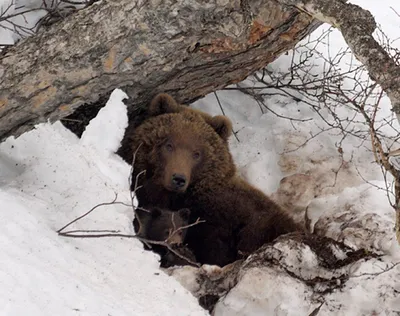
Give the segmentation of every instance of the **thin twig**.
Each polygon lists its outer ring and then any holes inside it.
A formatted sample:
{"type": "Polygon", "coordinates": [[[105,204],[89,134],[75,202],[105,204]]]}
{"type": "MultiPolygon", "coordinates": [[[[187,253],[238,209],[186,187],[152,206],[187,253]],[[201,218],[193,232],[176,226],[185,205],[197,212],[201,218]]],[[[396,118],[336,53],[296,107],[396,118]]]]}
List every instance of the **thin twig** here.
{"type": "Polygon", "coordinates": [[[115,204],[117,199],[118,195],[119,194],[115,193],[115,197],[113,201],[111,202],[107,202],[99,204],[93,207],[87,212],[70,222],[58,230],[57,231],[59,234],[65,229],[74,223],[85,217],[95,210],[96,209],[101,206],[103,206],[115,204]]]}
{"type": "MultiPolygon", "coordinates": [[[[197,263],[192,261],[184,256],[174,249],[167,243],[164,241],[159,241],[149,240],[145,238],[140,237],[137,235],[128,234],[114,233],[106,233],[92,234],[94,235],[88,234],[79,234],[64,232],[58,232],[59,235],[64,237],[79,238],[94,238],[115,237],[119,237],[137,239],[145,243],[156,245],[160,245],[165,247],[174,254],[180,258],[193,265],[200,267],[201,265],[197,263]]],[[[92,229],[90,232],[94,232],[92,229]]],[[[81,231],[84,232],[86,231],[81,231]]]]}
{"type": "Polygon", "coordinates": [[[200,220],[200,218],[197,219],[194,223],[182,226],[178,228],[176,228],[174,221],[174,214],[176,213],[172,213],[173,219],[172,218],[173,222],[174,230],[171,234],[167,239],[166,242],[171,239],[174,235],[180,231],[184,230],[199,224],[205,222],[205,220],[200,220]]]}
{"type": "Polygon", "coordinates": [[[393,10],[394,13],[399,17],[400,17],[400,15],[394,8],[390,6],[390,9],[393,10]]]}

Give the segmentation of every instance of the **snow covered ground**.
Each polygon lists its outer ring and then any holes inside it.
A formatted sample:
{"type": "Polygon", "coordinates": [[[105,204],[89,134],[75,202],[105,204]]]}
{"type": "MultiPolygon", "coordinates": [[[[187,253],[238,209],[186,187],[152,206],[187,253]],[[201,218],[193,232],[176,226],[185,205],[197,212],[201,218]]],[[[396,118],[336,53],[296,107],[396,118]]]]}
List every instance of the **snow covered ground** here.
{"type": "MultiPolygon", "coordinates": [[[[122,101],[126,96],[121,90],[115,90],[107,105],[89,125],[80,140],[59,123],[43,124],[16,139],[12,137],[0,144],[0,263],[0,315],[206,315],[191,293],[172,277],[166,275],[158,267],[157,256],[144,250],[139,240],[117,238],[74,239],[57,236],[56,230],[101,202],[111,202],[118,193],[118,201],[129,203],[128,178],[129,166],[114,154],[127,124],[126,110],[122,101]]],[[[297,219],[302,220],[307,206],[307,218],[311,228],[316,232],[344,242],[355,249],[363,248],[381,253],[384,257],[360,263],[347,272],[353,276],[344,287],[325,296],[319,315],[400,315],[400,266],[379,274],[375,274],[400,261],[400,250],[393,233],[394,215],[384,191],[385,184],[381,169],[375,164],[368,144],[360,144],[358,138],[348,137],[341,143],[343,154],[337,151],[341,136],[333,131],[322,133],[301,146],[325,124],[307,104],[279,96],[272,96],[267,100],[269,108],[284,116],[314,119],[307,123],[279,119],[269,111],[262,113],[258,104],[251,98],[238,91],[218,91],[225,114],[232,119],[238,140],[233,136],[229,145],[243,177],[293,210],[297,219]]],[[[215,315],[309,315],[318,305],[309,287],[272,267],[249,269],[243,272],[236,286],[217,306],[215,315]]],[[[132,234],[132,208],[122,205],[108,205],[98,209],[74,225],[73,229],[118,230],[122,233],[132,234]]],[[[351,1],[371,10],[389,38],[397,39],[400,27],[400,19],[390,7],[400,13],[400,5],[394,0],[377,3],[373,0],[351,1]]],[[[303,249],[299,258],[294,258],[293,249],[282,243],[273,246],[286,255],[285,259],[313,275],[321,270],[313,254],[303,249]]],[[[222,114],[214,93],[196,102],[193,106],[213,114],[222,114]]],[[[329,55],[346,46],[339,32],[333,31],[329,38],[329,55]]],[[[274,71],[288,71],[291,55],[279,57],[269,68],[274,71]]],[[[379,115],[385,117],[390,115],[390,102],[384,97],[379,115]]],[[[337,109],[341,116],[351,115],[351,111],[344,106],[337,109]]],[[[1,38],[11,42],[13,37],[3,31],[1,38]]],[[[318,37],[326,27],[321,27],[311,36],[318,37]]],[[[391,44],[400,49],[400,40],[391,44]]],[[[341,61],[346,68],[349,59],[341,61]]],[[[315,64],[322,62],[315,57],[315,64]]],[[[251,86],[251,79],[244,83],[251,86]]]]}
{"type": "MultiPolygon", "coordinates": [[[[0,145],[0,216],[1,220],[0,247],[1,251],[0,288],[0,315],[176,315],[177,311],[182,315],[206,315],[199,306],[196,299],[177,282],[160,271],[157,257],[153,253],[144,251],[141,243],[137,240],[116,238],[92,239],[72,239],[59,237],[55,231],[99,203],[112,201],[118,192],[118,201],[129,203],[128,178],[130,168],[118,157],[111,153],[119,143],[127,123],[126,108],[121,101],[125,94],[117,89],[111,96],[109,105],[100,112],[80,140],[59,123],[39,125],[34,131],[25,134],[17,139],[10,138],[0,145]],[[110,134],[103,134],[105,130],[110,134]]],[[[87,218],[76,224],[73,229],[119,230],[124,233],[134,234],[131,223],[133,218],[132,207],[120,205],[111,205],[98,209],[87,218]]]]}

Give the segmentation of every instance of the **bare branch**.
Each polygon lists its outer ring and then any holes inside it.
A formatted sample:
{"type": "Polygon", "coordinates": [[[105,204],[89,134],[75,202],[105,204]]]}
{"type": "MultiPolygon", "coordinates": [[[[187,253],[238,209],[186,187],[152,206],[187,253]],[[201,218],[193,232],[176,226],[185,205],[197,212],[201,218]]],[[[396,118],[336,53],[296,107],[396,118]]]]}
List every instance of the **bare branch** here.
{"type": "MultiPolygon", "coordinates": [[[[113,202],[102,203],[95,206],[87,212],[67,224],[58,230],[57,231],[58,235],[66,237],[79,238],[90,238],[113,237],[117,237],[132,238],[140,240],[150,248],[150,245],[160,245],[165,247],[175,255],[192,265],[199,267],[198,263],[194,262],[178,252],[170,245],[169,240],[179,232],[204,222],[199,218],[193,223],[177,228],[174,219],[174,212],[172,217],[173,225],[173,230],[165,241],[160,241],[150,240],[141,236],[143,228],[143,225],[136,211],[139,209],[148,212],[150,211],[134,205],[133,201],[136,194],[136,190],[139,188],[138,183],[138,177],[145,172],[142,171],[136,176],[134,189],[131,192],[131,205],[127,205],[126,203],[116,201],[118,196],[116,193],[113,202]],[[88,215],[100,206],[111,205],[113,204],[120,204],[130,206],[133,208],[135,216],[139,224],[139,231],[134,235],[121,233],[117,230],[73,230],[65,231],[65,229],[88,215]]],[[[129,177],[131,184],[131,176],[134,170],[134,166],[136,159],[136,155],[142,144],[140,144],[133,154],[131,173],[129,177]]]]}
{"type": "Polygon", "coordinates": [[[90,210],[72,221],[67,224],[58,230],[57,229],[57,233],[60,233],[68,227],[74,223],[85,217],[95,210],[96,209],[101,206],[110,205],[115,204],[118,196],[119,195],[115,194],[115,197],[113,201],[111,202],[107,202],[99,204],[90,209],[90,210]]]}
{"type": "MultiPolygon", "coordinates": [[[[21,38],[25,38],[32,35],[43,26],[48,26],[59,20],[64,18],[79,9],[85,8],[99,0],[89,1],[77,1],[55,0],[49,1],[43,0],[40,4],[32,3],[28,3],[26,8],[25,5],[17,6],[18,1],[12,0],[0,14],[0,27],[4,29],[8,30],[12,33],[16,34],[21,38]],[[34,17],[30,13],[42,13],[42,17],[34,17]],[[23,22],[18,21],[18,17],[23,20],[23,22]],[[37,22],[33,23],[36,18],[37,22]]],[[[4,43],[0,43],[0,47],[9,46],[4,43]]]]}
{"type": "Polygon", "coordinates": [[[390,6],[390,8],[399,18],[400,16],[400,15],[394,8],[390,6]]]}
{"type": "MultiPolygon", "coordinates": [[[[200,218],[198,218],[194,223],[182,226],[176,229],[175,222],[173,222],[174,229],[169,236],[165,242],[167,242],[176,234],[181,231],[189,228],[199,224],[205,222],[204,220],[200,220],[200,218]]],[[[172,219],[173,221],[175,220],[173,219],[172,219]]],[[[173,215],[174,217],[174,212],[173,215]]]]}
{"type": "Polygon", "coordinates": [[[400,123],[400,67],[373,37],[373,33],[376,28],[376,23],[371,13],[354,4],[348,3],[338,0],[278,0],[282,3],[296,7],[300,10],[309,14],[315,18],[332,25],[340,30],[346,42],[356,57],[367,69],[372,79],[379,83],[382,88],[387,94],[391,101],[393,110],[396,114],[400,123]]]}
{"type": "MultiPolygon", "coordinates": [[[[58,232],[59,235],[64,237],[79,238],[107,238],[114,237],[131,238],[140,240],[144,243],[163,246],[165,247],[175,255],[189,263],[195,266],[200,267],[201,265],[197,263],[192,261],[178,252],[174,249],[169,244],[164,241],[158,241],[150,240],[140,237],[137,235],[128,234],[114,233],[108,233],[86,234],[78,234],[73,231],[68,232],[58,232]]],[[[87,232],[82,230],[81,232],[87,232]]],[[[90,232],[96,232],[91,230],[90,232]]]]}

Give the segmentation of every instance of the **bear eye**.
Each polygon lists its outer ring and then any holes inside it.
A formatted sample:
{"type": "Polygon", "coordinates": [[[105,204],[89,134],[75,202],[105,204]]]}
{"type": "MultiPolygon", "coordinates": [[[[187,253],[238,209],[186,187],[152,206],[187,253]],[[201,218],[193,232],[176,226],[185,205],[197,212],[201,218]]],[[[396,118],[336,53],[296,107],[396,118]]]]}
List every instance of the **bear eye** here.
{"type": "Polygon", "coordinates": [[[200,153],[199,152],[195,152],[194,154],[193,152],[193,157],[196,161],[197,160],[200,158],[200,153]]]}
{"type": "Polygon", "coordinates": [[[166,151],[172,152],[173,150],[173,145],[171,143],[167,143],[165,146],[165,148],[168,150],[166,151]]]}

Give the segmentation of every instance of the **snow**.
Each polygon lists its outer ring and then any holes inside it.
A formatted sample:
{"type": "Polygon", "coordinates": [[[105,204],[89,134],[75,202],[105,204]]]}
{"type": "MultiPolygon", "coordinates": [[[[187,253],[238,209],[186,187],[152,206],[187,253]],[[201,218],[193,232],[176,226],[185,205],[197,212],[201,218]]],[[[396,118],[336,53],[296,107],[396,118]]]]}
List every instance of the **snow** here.
{"type": "MultiPolygon", "coordinates": [[[[60,315],[207,315],[193,295],[200,287],[196,274],[199,270],[192,267],[176,270],[170,277],[158,268],[158,256],[145,250],[139,240],[122,238],[75,239],[58,236],[56,230],[98,204],[112,201],[117,193],[117,201],[130,203],[128,180],[130,167],[115,154],[127,125],[126,94],[117,88],[112,94],[108,103],[89,124],[80,140],[59,123],[38,125],[35,129],[17,138],[10,137],[0,145],[0,244],[2,268],[0,272],[0,315],[60,315]]],[[[320,277],[325,278],[346,274],[349,278],[342,287],[325,294],[314,294],[316,290],[275,265],[250,266],[252,258],[239,274],[237,284],[216,304],[215,315],[308,315],[321,305],[319,315],[400,315],[400,264],[400,249],[394,235],[394,213],[385,190],[392,178],[383,178],[381,169],[374,163],[370,145],[353,136],[344,137],[334,130],[320,131],[325,126],[319,115],[299,96],[303,103],[277,94],[267,98],[268,109],[262,107],[250,97],[238,91],[225,90],[216,92],[222,107],[218,104],[215,94],[210,94],[191,106],[215,115],[226,114],[232,121],[236,136],[230,139],[230,148],[241,175],[287,208],[297,220],[306,223],[313,232],[335,239],[355,250],[364,249],[382,254],[381,258],[370,258],[336,270],[329,270],[320,265],[317,255],[307,246],[284,239],[263,250],[262,256],[275,259],[291,269],[292,274],[306,278],[320,277]],[[279,114],[296,120],[278,118],[272,111],[279,114]]],[[[117,230],[132,235],[133,208],[119,204],[102,206],[82,220],[74,224],[72,229],[117,230]]],[[[352,0],[357,4],[371,11],[395,48],[400,48],[398,39],[400,19],[393,10],[400,12],[398,1],[352,0]]],[[[320,76],[324,68],[324,57],[333,56],[347,46],[339,32],[333,30],[318,49],[322,55],[315,55],[313,73],[320,76]]],[[[267,68],[275,74],[288,72],[292,53],[282,56],[267,68]]],[[[378,120],[392,117],[388,97],[381,100],[378,120]]],[[[354,112],[338,101],[335,108],[337,117],[352,117],[354,112]]],[[[0,27],[0,43],[12,43],[19,37],[0,27]]],[[[331,244],[329,250],[340,260],[347,258],[348,253],[331,244]]],[[[350,55],[343,58],[340,65],[345,70],[358,64],[350,55]]],[[[18,22],[31,24],[37,22],[40,12],[18,22]]],[[[311,40],[318,37],[329,27],[324,25],[311,35],[311,40]]],[[[353,125],[358,132],[368,132],[362,123],[353,125]]],[[[392,128],[384,127],[380,130],[388,135],[397,134],[392,128]]],[[[250,78],[240,84],[251,87],[257,84],[250,78]]],[[[306,39],[298,45],[299,51],[307,51],[306,39]]],[[[351,90],[354,85],[347,79],[343,84],[351,90]]],[[[203,270],[213,274],[212,267],[203,266],[203,270]]],[[[30,5],[34,7],[42,2],[31,0],[30,5]]],[[[393,127],[400,128],[396,120],[393,127]]],[[[322,109],[327,118],[328,110],[322,109]]]]}
{"type": "Polygon", "coordinates": [[[97,115],[86,127],[81,137],[80,141],[81,145],[91,147],[99,153],[103,153],[109,156],[109,154],[116,152],[119,148],[121,135],[123,135],[128,124],[127,110],[125,104],[121,101],[129,97],[121,90],[115,90],[111,95],[105,107],[100,110],[97,115]],[[110,133],[109,128],[115,128],[115,133],[110,133]]]}
{"type": "MultiPolygon", "coordinates": [[[[10,138],[0,144],[0,180],[1,229],[0,242],[2,268],[0,274],[0,315],[7,315],[42,315],[70,315],[75,313],[82,315],[176,315],[176,311],[183,315],[206,315],[193,296],[176,281],[160,271],[157,256],[150,252],[145,252],[141,243],[133,239],[110,238],[96,239],[72,239],[58,236],[55,231],[98,204],[111,201],[118,192],[118,201],[129,203],[130,199],[128,183],[129,166],[111,152],[119,143],[125,130],[117,124],[125,122],[126,110],[122,102],[126,95],[121,90],[115,90],[106,106],[85,132],[85,137],[80,140],[59,123],[38,125],[36,129],[16,139],[10,138]]],[[[98,209],[80,222],[74,224],[73,229],[119,230],[123,233],[133,234],[132,222],[133,214],[131,206],[111,205],[98,209]]]]}
{"type": "MultiPolygon", "coordinates": [[[[313,253],[305,253],[303,248],[295,249],[286,243],[277,257],[278,265],[259,264],[249,269],[243,268],[238,277],[238,283],[216,304],[215,315],[308,315],[321,305],[319,315],[398,315],[400,311],[400,301],[398,297],[400,270],[398,265],[391,269],[384,271],[400,262],[400,249],[394,233],[394,212],[389,203],[386,187],[391,191],[391,176],[385,179],[380,168],[376,165],[369,145],[350,135],[343,140],[341,135],[332,130],[319,134],[320,129],[324,124],[319,117],[308,105],[280,96],[272,96],[267,99],[269,109],[285,117],[313,119],[307,123],[278,119],[267,110],[262,111],[254,101],[236,91],[220,91],[218,95],[225,112],[234,122],[233,126],[239,140],[231,139],[230,146],[241,175],[289,209],[297,220],[308,224],[312,231],[342,242],[355,250],[364,249],[382,254],[380,258],[361,261],[347,267],[346,271],[339,269],[328,271],[319,266],[313,253]],[[316,295],[310,287],[278,269],[281,264],[293,266],[292,273],[304,277],[316,276],[329,279],[333,274],[344,273],[351,276],[342,288],[325,295],[316,295]],[[338,152],[338,143],[343,152],[338,152]],[[310,135],[318,135],[310,139],[310,135]]],[[[384,4],[373,1],[358,1],[359,5],[372,11],[388,37],[393,40],[398,38],[400,19],[389,6],[400,12],[399,4],[392,1],[384,4]]],[[[340,33],[334,29],[329,35],[328,44],[319,48],[322,57],[333,56],[346,45],[340,33]]],[[[273,73],[287,72],[292,55],[282,56],[268,67],[273,73]]],[[[220,114],[212,96],[211,94],[193,106],[200,109],[212,109],[209,113],[220,114]]],[[[392,118],[390,101],[385,96],[381,101],[377,120],[392,118]]],[[[335,104],[336,115],[342,118],[352,117],[354,113],[348,107],[335,104]]],[[[175,270],[172,274],[187,288],[195,288],[189,278],[182,280],[183,271],[175,270]]],[[[345,56],[340,64],[343,69],[355,67],[360,63],[345,56]]],[[[398,122],[394,121],[394,129],[387,126],[381,128],[387,135],[396,135],[399,128],[398,122]]],[[[331,246],[331,250],[339,260],[346,258],[347,254],[337,247],[331,246]]],[[[323,69],[323,59],[316,55],[314,60],[316,67],[312,70],[317,73],[323,69]]],[[[311,39],[319,37],[329,27],[324,25],[311,35],[311,39]]],[[[249,87],[257,85],[249,79],[240,84],[249,87]]],[[[357,131],[366,131],[363,124],[354,124],[357,131]]],[[[343,83],[351,90],[353,83],[348,80],[343,83]]],[[[393,41],[391,45],[400,49],[399,41],[393,41]]]]}
{"type": "MultiPolygon", "coordinates": [[[[310,229],[315,233],[330,237],[338,241],[342,241],[351,247],[359,249],[363,248],[378,253],[390,253],[397,250],[392,248],[392,245],[397,243],[394,232],[394,213],[392,207],[388,204],[386,192],[377,189],[368,184],[365,184],[358,187],[347,188],[337,195],[324,196],[313,200],[308,206],[306,217],[310,220],[310,229]]],[[[377,183],[378,187],[384,184],[377,183]]]]}
{"type": "Polygon", "coordinates": [[[295,280],[286,274],[280,273],[273,269],[266,267],[264,268],[252,268],[250,273],[246,273],[239,283],[228,295],[223,301],[223,303],[217,305],[215,314],[225,316],[251,315],[269,315],[275,315],[279,316],[288,315],[309,315],[309,305],[308,301],[303,299],[304,296],[311,296],[311,291],[300,281],[295,280]],[[298,291],[276,291],[277,288],[294,288],[298,291]],[[302,296],[296,295],[300,292],[304,293],[302,296]]]}
{"type": "MultiPolygon", "coordinates": [[[[309,315],[320,306],[320,315],[398,315],[399,307],[398,289],[399,289],[398,277],[400,273],[400,266],[394,266],[387,257],[354,263],[331,271],[321,264],[318,258],[308,247],[296,242],[286,240],[271,246],[266,247],[261,253],[261,259],[249,260],[251,266],[243,268],[239,275],[239,280],[235,287],[216,305],[215,315],[309,315]],[[271,258],[280,262],[277,266],[271,258]],[[309,284],[307,285],[302,280],[308,280],[309,284]],[[328,290],[335,286],[335,290],[328,290]],[[338,280],[332,283],[332,279],[338,280]],[[289,270],[291,274],[285,273],[289,270]]],[[[343,255],[338,253],[338,258],[343,255]]]]}

